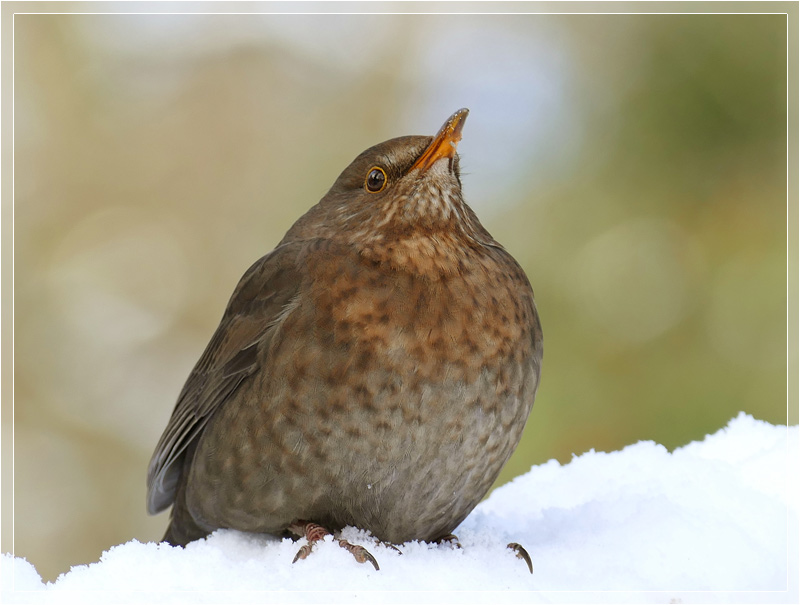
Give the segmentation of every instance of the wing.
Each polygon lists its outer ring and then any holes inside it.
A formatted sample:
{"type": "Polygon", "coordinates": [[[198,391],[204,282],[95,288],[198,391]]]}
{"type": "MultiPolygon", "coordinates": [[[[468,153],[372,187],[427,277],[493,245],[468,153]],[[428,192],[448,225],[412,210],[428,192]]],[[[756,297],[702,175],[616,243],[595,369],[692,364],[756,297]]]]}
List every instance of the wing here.
{"type": "Polygon", "coordinates": [[[294,302],[300,285],[302,265],[298,260],[304,246],[302,242],[292,242],[281,245],[250,267],[238,284],[229,302],[220,324],[207,347],[185,383],[168,424],[158,443],[149,465],[147,483],[148,487],[147,506],[150,515],[162,511],[173,503],[183,466],[183,459],[188,447],[200,436],[214,412],[224,404],[240,385],[258,371],[261,358],[258,352],[268,346],[277,325],[294,302]]]}

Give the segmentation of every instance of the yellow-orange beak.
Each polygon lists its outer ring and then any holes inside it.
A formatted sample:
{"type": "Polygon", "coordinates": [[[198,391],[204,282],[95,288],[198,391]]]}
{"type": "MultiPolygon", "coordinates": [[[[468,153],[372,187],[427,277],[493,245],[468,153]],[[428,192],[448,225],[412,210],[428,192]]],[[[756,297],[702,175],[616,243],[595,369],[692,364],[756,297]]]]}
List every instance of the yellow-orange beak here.
{"type": "Polygon", "coordinates": [[[451,158],[455,155],[458,142],[461,140],[461,132],[466,118],[469,112],[468,108],[462,108],[455,112],[445,123],[441,128],[428,147],[412,166],[410,172],[418,168],[425,172],[428,169],[437,161],[443,158],[451,158]]]}

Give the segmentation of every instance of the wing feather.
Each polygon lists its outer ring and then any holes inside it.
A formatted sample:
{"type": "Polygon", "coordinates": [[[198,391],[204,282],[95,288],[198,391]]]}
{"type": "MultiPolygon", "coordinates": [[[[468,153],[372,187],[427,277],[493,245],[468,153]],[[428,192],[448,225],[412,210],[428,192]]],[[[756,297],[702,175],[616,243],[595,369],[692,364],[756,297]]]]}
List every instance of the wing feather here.
{"type": "Polygon", "coordinates": [[[287,243],[280,246],[254,264],[243,276],[232,295],[220,324],[182,389],[169,422],[157,445],[149,466],[147,482],[148,488],[147,507],[150,514],[158,513],[173,503],[183,467],[183,458],[187,449],[200,435],[213,415],[245,381],[258,371],[263,357],[259,353],[267,348],[277,326],[285,316],[298,290],[302,276],[302,264],[299,259],[303,249],[302,243],[287,243]]]}

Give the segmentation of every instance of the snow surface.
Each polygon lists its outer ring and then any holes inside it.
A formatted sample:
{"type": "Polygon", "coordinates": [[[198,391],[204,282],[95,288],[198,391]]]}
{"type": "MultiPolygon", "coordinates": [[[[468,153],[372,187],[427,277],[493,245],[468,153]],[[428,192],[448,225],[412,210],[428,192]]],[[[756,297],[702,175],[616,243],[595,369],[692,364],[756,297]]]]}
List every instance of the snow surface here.
{"type": "Polygon", "coordinates": [[[774,426],[741,414],[715,434],[671,452],[654,442],[641,442],[614,453],[588,452],[563,465],[551,460],[495,491],[457,530],[463,549],[414,542],[402,545],[402,555],[372,541],[367,534],[348,527],[344,536],[367,547],[380,563],[381,571],[360,563],[330,540],[317,546],[310,558],[291,564],[299,545],[291,541],[222,530],[184,549],[133,540],[105,551],[97,564],[75,566],[52,583],[44,583],[30,562],[3,554],[0,599],[3,603],[295,603],[318,602],[353,603],[658,602],[689,602],[798,603],[798,427],[774,426]],[[534,574],[504,546],[513,540],[526,546],[534,561],[534,574]]]}

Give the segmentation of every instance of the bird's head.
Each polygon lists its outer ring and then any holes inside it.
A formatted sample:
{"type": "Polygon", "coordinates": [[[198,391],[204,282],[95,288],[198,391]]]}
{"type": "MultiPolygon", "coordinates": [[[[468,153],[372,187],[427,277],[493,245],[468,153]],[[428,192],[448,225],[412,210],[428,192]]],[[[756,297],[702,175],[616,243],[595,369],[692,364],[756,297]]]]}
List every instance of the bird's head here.
{"type": "Polygon", "coordinates": [[[428,274],[452,273],[465,249],[495,243],[463,200],[457,147],[468,111],[461,108],[447,120],[435,136],[406,136],[385,141],[362,152],[341,174],[321,201],[296,223],[285,239],[323,238],[357,248],[362,257],[399,269],[428,274]]]}
{"type": "Polygon", "coordinates": [[[374,146],[361,153],[339,176],[321,203],[333,210],[347,223],[347,227],[361,231],[367,227],[374,233],[378,232],[452,228],[452,222],[463,221],[462,212],[463,204],[457,147],[468,110],[460,109],[449,118],[435,136],[408,136],[392,139],[374,146]]]}

